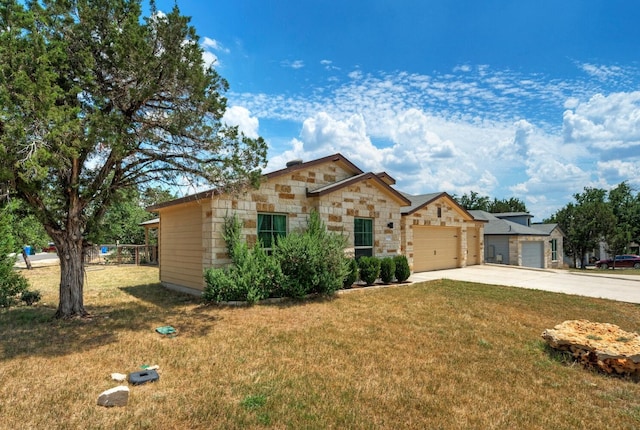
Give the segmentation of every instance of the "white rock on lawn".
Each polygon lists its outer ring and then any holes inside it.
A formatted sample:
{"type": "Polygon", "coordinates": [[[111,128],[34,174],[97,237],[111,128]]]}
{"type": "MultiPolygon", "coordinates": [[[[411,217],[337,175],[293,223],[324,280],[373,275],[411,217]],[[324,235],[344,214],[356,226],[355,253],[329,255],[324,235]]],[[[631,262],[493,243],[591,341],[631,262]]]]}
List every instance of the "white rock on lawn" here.
{"type": "Polygon", "coordinates": [[[122,406],[126,406],[128,402],[129,393],[130,389],[126,386],[118,386],[111,389],[105,391],[99,395],[97,402],[98,405],[107,407],[122,406]]]}

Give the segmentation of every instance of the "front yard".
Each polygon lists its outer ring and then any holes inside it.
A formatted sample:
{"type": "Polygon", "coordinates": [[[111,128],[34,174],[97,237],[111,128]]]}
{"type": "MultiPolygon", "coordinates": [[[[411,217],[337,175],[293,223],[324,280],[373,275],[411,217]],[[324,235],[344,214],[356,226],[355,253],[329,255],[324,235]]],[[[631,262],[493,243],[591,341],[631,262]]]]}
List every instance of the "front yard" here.
{"type": "Polygon", "coordinates": [[[165,290],[159,286],[157,268],[119,266],[88,268],[84,303],[93,317],[85,320],[54,321],[59,268],[50,267],[24,272],[43,296],[41,305],[0,311],[0,415],[2,428],[92,429],[135,428],[189,429],[234,428],[443,428],[528,428],[640,428],[640,385],[629,380],[609,377],[567,363],[547,350],[540,336],[543,330],[571,318],[613,323],[630,332],[640,328],[640,308],[636,305],[529,290],[447,281],[440,281],[378,289],[360,289],[328,299],[234,308],[202,305],[197,299],[165,290]],[[127,407],[107,409],[95,405],[99,393],[118,384],[110,379],[111,372],[136,372],[143,364],[159,364],[160,381],[133,387],[127,407]],[[155,328],[167,325],[177,328],[177,337],[156,334],[155,328]]]}

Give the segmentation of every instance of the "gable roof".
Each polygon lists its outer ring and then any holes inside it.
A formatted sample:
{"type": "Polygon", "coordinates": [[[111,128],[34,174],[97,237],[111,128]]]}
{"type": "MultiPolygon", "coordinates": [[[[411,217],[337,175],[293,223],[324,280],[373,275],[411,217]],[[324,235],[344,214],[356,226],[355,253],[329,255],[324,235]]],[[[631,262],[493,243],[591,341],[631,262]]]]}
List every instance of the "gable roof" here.
{"type": "Polygon", "coordinates": [[[540,236],[548,236],[549,234],[543,231],[514,222],[510,221],[506,219],[502,219],[497,216],[502,214],[492,214],[488,212],[479,210],[471,210],[470,212],[474,218],[484,220],[488,222],[484,228],[484,235],[517,235],[540,236]]]}
{"type": "Polygon", "coordinates": [[[402,215],[409,215],[417,211],[438,199],[445,198],[449,200],[460,213],[467,216],[471,219],[476,219],[473,215],[462,206],[446,192],[436,192],[438,193],[433,193],[418,195],[411,195],[406,193],[402,193],[406,198],[410,200],[411,205],[401,210],[402,215]]]}
{"type": "Polygon", "coordinates": [[[265,178],[269,179],[293,172],[297,170],[304,169],[330,162],[341,164],[342,167],[356,175],[363,173],[364,172],[340,153],[336,153],[328,156],[306,162],[296,160],[287,164],[285,168],[270,172],[263,175],[265,178]]]}
{"type": "Polygon", "coordinates": [[[378,174],[367,172],[330,184],[323,186],[312,191],[307,190],[307,196],[315,196],[319,197],[331,193],[348,186],[361,182],[371,180],[380,188],[392,196],[403,206],[411,205],[411,201],[404,196],[404,195],[393,188],[378,174]]]}
{"type": "Polygon", "coordinates": [[[550,235],[556,228],[564,237],[564,234],[557,223],[536,223],[531,225],[531,227],[537,230],[539,230],[546,233],[550,235]]]}
{"type": "MultiPolygon", "coordinates": [[[[297,160],[287,163],[287,167],[261,175],[263,179],[271,179],[286,174],[302,169],[311,167],[329,162],[339,163],[342,167],[356,175],[362,174],[364,172],[340,153],[305,162],[297,160]]],[[[209,190],[197,193],[173,200],[146,207],[146,211],[156,211],[168,207],[181,204],[210,198],[224,193],[222,189],[214,188],[209,190]]]]}

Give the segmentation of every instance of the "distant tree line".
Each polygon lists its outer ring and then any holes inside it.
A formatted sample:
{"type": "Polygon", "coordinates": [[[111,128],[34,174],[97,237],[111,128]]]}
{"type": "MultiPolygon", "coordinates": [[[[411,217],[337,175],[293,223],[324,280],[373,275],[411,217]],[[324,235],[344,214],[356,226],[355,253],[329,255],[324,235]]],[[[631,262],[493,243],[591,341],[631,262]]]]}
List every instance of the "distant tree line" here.
{"type": "Polygon", "coordinates": [[[501,199],[494,198],[493,200],[488,196],[483,196],[473,190],[468,194],[463,194],[460,198],[453,194],[453,198],[462,206],[467,210],[480,210],[491,213],[518,212],[528,212],[525,203],[521,200],[517,198],[501,199]]]}
{"type": "Polygon", "coordinates": [[[574,265],[580,260],[582,269],[586,266],[586,256],[602,242],[605,243],[607,252],[614,255],[618,255],[629,252],[629,244],[640,242],[640,193],[634,192],[627,182],[623,182],[609,191],[603,189],[586,187],[583,192],[574,194],[574,202],[570,202],[545,221],[557,223],[565,235],[564,244],[564,254],[573,257],[574,265]]]}

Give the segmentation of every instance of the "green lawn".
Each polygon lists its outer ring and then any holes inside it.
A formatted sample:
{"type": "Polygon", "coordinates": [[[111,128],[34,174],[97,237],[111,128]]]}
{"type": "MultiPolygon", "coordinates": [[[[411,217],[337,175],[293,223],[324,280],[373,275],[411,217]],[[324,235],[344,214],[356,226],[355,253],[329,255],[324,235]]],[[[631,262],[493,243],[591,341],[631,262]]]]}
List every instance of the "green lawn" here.
{"type": "Polygon", "coordinates": [[[602,375],[565,362],[547,350],[540,336],[543,330],[571,318],[614,323],[628,331],[639,331],[640,308],[636,305],[529,290],[449,281],[439,281],[379,289],[359,289],[327,299],[247,307],[204,306],[196,299],[161,289],[156,268],[124,267],[89,268],[84,301],[93,318],[67,321],[52,321],[56,305],[57,267],[35,269],[26,274],[43,294],[42,305],[0,311],[0,428],[185,429],[229,429],[264,428],[321,429],[329,428],[510,429],[640,428],[640,386],[633,381],[602,375]],[[107,409],[95,405],[99,393],[118,384],[109,379],[112,372],[126,373],[138,370],[143,363],[160,365],[160,381],[132,388],[128,407],[107,409]],[[173,339],[155,333],[154,328],[170,324],[179,331],[173,339]]]}

